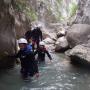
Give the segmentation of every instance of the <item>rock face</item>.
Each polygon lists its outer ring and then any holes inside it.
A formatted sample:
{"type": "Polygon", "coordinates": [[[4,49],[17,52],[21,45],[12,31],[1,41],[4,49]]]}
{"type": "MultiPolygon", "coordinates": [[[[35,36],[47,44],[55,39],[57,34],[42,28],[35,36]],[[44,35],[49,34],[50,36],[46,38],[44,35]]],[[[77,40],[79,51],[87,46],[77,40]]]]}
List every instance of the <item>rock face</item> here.
{"type": "Polygon", "coordinates": [[[86,24],[90,24],[90,0],[78,0],[78,9],[75,21],[74,23],[79,23],[86,24]]]}
{"type": "Polygon", "coordinates": [[[25,13],[15,13],[14,18],[15,16],[15,23],[16,37],[18,38],[23,37],[25,35],[26,31],[31,30],[31,26],[30,21],[24,14],[25,13]]]}
{"type": "Polygon", "coordinates": [[[15,49],[16,45],[15,34],[14,23],[14,21],[15,23],[14,18],[11,13],[12,12],[11,5],[11,0],[9,0],[7,3],[7,0],[0,0],[0,68],[4,68],[8,66],[9,67],[13,65],[14,62],[15,61],[10,58],[6,56],[9,54],[9,55],[15,53],[15,49]]]}
{"type": "Polygon", "coordinates": [[[84,24],[74,24],[71,28],[67,33],[67,39],[71,48],[72,48],[77,45],[80,44],[87,43],[90,39],[90,25],[84,24]]]}
{"type": "Polygon", "coordinates": [[[68,43],[66,37],[62,36],[64,37],[61,37],[57,40],[55,44],[56,46],[55,47],[55,51],[58,52],[65,51],[68,47],[68,43]]]}
{"type": "Polygon", "coordinates": [[[86,24],[76,24],[74,25],[73,25],[69,31],[67,33],[67,39],[69,43],[69,45],[72,49],[69,51],[68,50],[68,54],[67,54],[71,59],[72,62],[76,63],[89,65],[90,61],[90,25],[86,24]]]}
{"type": "Polygon", "coordinates": [[[75,61],[80,63],[85,62],[83,63],[87,63],[89,62],[90,64],[90,0],[78,0],[78,9],[76,15],[76,17],[74,23],[76,23],[76,24],[72,26],[70,30],[67,32],[67,39],[71,48],[72,48],[68,53],[68,55],[72,58],[70,59],[74,62],[75,61]]]}

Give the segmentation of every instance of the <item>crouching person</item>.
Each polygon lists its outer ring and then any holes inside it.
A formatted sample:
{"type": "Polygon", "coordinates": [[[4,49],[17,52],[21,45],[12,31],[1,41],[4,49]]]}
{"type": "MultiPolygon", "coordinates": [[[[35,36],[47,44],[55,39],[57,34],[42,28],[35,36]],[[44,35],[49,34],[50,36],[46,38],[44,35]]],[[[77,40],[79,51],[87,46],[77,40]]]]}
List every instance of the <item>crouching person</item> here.
{"type": "Polygon", "coordinates": [[[28,76],[32,76],[31,77],[35,75],[38,77],[39,76],[38,67],[34,57],[34,55],[31,49],[32,49],[29,45],[28,47],[28,43],[26,39],[22,38],[18,40],[18,42],[20,49],[17,55],[15,56],[18,58],[20,58],[21,64],[21,72],[24,79],[28,78],[28,76]]]}
{"type": "Polygon", "coordinates": [[[35,51],[34,55],[38,54],[36,55],[38,55],[37,59],[39,63],[44,62],[45,62],[45,56],[46,54],[49,58],[51,62],[52,58],[48,51],[47,49],[46,51],[45,44],[42,40],[39,44],[39,48],[35,51]]]}

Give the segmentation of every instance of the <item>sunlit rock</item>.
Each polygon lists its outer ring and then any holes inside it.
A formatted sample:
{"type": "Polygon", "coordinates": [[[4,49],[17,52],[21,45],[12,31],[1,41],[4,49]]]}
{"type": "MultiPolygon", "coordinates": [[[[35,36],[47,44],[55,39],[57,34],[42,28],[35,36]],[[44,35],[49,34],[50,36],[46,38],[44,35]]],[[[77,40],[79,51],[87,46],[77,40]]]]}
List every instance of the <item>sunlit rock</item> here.
{"type": "Polygon", "coordinates": [[[55,51],[61,51],[62,53],[62,51],[67,49],[68,47],[68,43],[66,37],[62,36],[64,37],[61,37],[56,41],[55,46],[55,51]]]}
{"type": "MultiPolygon", "coordinates": [[[[42,30],[43,36],[44,39],[49,38],[50,38],[56,41],[57,40],[57,36],[55,32],[51,32],[47,30],[42,30]]],[[[51,29],[51,31],[52,31],[52,30],[51,29]]]]}
{"type": "Polygon", "coordinates": [[[50,38],[47,38],[43,40],[46,44],[54,44],[56,42],[50,38]]]}
{"type": "Polygon", "coordinates": [[[75,24],[71,27],[72,28],[68,30],[67,35],[67,39],[69,43],[69,46],[72,48],[77,45],[79,44],[83,44],[84,42],[84,44],[88,42],[89,39],[90,41],[89,35],[90,37],[90,25],[84,24],[75,24]]]}
{"type": "Polygon", "coordinates": [[[66,33],[65,29],[62,29],[58,31],[57,36],[58,38],[66,35],[66,33]]]}

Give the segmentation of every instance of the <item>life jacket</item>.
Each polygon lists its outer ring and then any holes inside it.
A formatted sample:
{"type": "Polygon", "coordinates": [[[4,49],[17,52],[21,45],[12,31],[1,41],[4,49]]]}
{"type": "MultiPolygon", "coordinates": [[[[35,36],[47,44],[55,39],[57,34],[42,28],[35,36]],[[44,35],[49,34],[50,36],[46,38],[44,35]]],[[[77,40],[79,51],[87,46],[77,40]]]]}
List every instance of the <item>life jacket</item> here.
{"type": "Polygon", "coordinates": [[[20,50],[20,52],[23,58],[24,57],[25,57],[31,53],[32,53],[32,47],[29,43],[26,47],[26,48],[20,50]]]}

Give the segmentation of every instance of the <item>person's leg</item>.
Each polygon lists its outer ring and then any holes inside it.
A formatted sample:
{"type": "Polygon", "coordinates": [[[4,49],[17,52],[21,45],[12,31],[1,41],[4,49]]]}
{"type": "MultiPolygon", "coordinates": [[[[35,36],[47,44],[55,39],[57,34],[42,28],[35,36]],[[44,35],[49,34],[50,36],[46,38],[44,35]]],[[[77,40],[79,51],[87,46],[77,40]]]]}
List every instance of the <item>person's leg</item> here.
{"type": "Polygon", "coordinates": [[[21,64],[21,68],[20,72],[21,74],[24,73],[24,65],[22,61],[21,64]]]}
{"type": "Polygon", "coordinates": [[[29,72],[29,76],[33,77],[37,72],[38,74],[38,66],[36,61],[32,61],[31,65],[30,63],[29,72]]]}
{"type": "Polygon", "coordinates": [[[28,68],[24,68],[24,72],[22,74],[23,79],[27,79],[28,75],[28,68]]]}
{"type": "Polygon", "coordinates": [[[35,47],[35,43],[36,43],[34,39],[32,42],[32,49],[34,53],[35,47]]]}
{"type": "Polygon", "coordinates": [[[32,64],[31,67],[29,69],[29,76],[32,77],[33,77],[34,73],[34,70],[32,64]]]}

